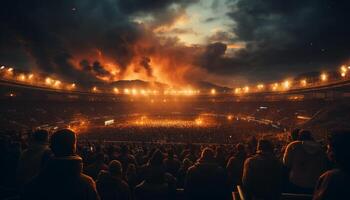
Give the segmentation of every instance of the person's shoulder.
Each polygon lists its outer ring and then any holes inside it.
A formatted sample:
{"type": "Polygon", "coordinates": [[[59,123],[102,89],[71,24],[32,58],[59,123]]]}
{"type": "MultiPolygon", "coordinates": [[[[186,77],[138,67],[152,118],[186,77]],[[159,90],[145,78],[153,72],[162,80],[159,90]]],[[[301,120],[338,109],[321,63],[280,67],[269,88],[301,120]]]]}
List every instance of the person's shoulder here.
{"type": "Polygon", "coordinates": [[[294,141],[292,142],[291,142],[286,146],[285,151],[287,153],[289,153],[295,150],[296,149],[297,149],[302,146],[302,141],[294,141]]]}
{"type": "Polygon", "coordinates": [[[97,181],[101,181],[106,179],[109,175],[108,171],[104,170],[101,170],[98,175],[97,177],[97,181]]]}
{"type": "Polygon", "coordinates": [[[296,147],[302,144],[302,141],[296,140],[298,141],[294,141],[290,142],[287,146],[286,149],[296,147]]]}
{"type": "Polygon", "coordinates": [[[80,177],[83,182],[88,184],[89,185],[94,187],[95,183],[95,182],[92,177],[89,176],[85,174],[81,173],[80,177]]]}
{"type": "Polygon", "coordinates": [[[120,188],[124,191],[129,191],[130,189],[130,188],[127,182],[123,180],[120,180],[119,184],[120,188]]]}
{"type": "Polygon", "coordinates": [[[253,162],[259,159],[260,159],[260,155],[259,154],[255,154],[250,156],[244,161],[247,163],[253,162]]]}
{"type": "Polygon", "coordinates": [[[320,179],[325,180],[336,180],[347,179],[348,175],[343,170],[339,169],[331,169],[333,170],[329,170],[324,173],[320,176],[320,179]]]}
{"type": "Polygon", "coordinates": [[[228,162],[232,162],[237,158],[234,156],[230,156],[228,160],[228,162]]]}
{"type": "Polygon", "coordinates": [[[188,173],[191,173],[197,170],[198,166],[195,164],[191,166],[188,168],[188,173]]]}

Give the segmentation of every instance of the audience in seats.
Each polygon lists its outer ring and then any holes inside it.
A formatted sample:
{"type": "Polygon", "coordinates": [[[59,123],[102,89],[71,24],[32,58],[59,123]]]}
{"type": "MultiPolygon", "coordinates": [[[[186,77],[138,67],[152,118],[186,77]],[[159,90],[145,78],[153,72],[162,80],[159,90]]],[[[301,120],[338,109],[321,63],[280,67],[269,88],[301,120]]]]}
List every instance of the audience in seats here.
{"type": "Polygon", "coordinates": [[[244,145],[241,143],[240,143],[235,146],[236,153],[233,156],[229,158],[226,168],[228,177],[228,183],[231,188],[232,192],[238,186],[236,185],[241,185],[242,176],[243,172],[244,162],[245,161],[247,156],[244,145]]]}
{"type": "Polygon", "coordinates": [[[136,164],[136,160],[134,156],[134,155],[131,154],[130,155],[128,146],[124,145],[122,145],[120,149],[120,155],[115,158],[120,161],[122,165],[123,169],[124,176],[127,171],[129,164],[136,164]]]}
{"type": "Polygon", "coordinates": [[[230,190],[227,184],[226,177],[226,173],[224,169],[215,161],[214,152],[211,148],[206,148],[202,151],[201,156],[193,166],[188,169],[187,175],[185,183],[185,192],[187,197],[192,200],[209,199],[218,199],[216,200],[225,199],[230,199],[230,190]]]}
{"type": "Polygon", "coordinates": [[[350,141],[350,131],[336,131],[329,135],[328,150],[328,156],[330,160],[334,163],[335,167],[334,169],[326,171],[325,173],[321,175],[316,186],[314,193],[313,200],[328,200],[349,199],[350,186],[349,182],[350,178],[349,171],[350,173],[350,153],[349,149],[350,141]]]}
{"type": "Polygon", "coordinates": [[[253,199],[276,200],[280,199],[281,190],[282,182],[282,166],[280,162],[274,154],[274,148],[271,142],[263,139],[258,141],[257,153],[245,160],[242,180],[243,188],[245,191],[248,199],[253,199]]]}
{"type": "Polygon", "coordinates": [[[98,175],[101,170],[108,170],[108,166],[104,163],[104,154],[102,153],[98,153],[95,157],[95,162],[87,166],[84,170],[85,174],[90,176],[95,180],[96,180],[98,175]]]}
{"type": "Polygon", "coordinates": [[[184,188],[185,180],[187,173],[188,169],[193,165],[193,163],[190,159],[186,158],[185,158],[182,163],[182,165],[177,173],[177,187],[180,188],[184,188]]]}
{"type": "Polygon", "coordinates": [[[146,200],[150,199],[157,200],[161,200],[174,199],[176,192],[176,181],[174,177],[170,174],[165,171],[163,164],[164,157],[161,151],[156,150],[153,154],[148,164],[143,168],[144,172],[144,180],[140,184],[136,186],[135,191],[135,199],[140,200],[146,200]]]}
{"type": "Polygon", "coordinates": [[[22,195],[22,199],[50,200],[51,199],[70,199],[74,200],[78,199],[83,200],[90,200],[99,199],[94,180],[90,177],[82,173],[82,166],[83,168],[82,159],[76,153],[76,137],[75,133],[67,129],[59,130],[51,136],[50,146],[54,156],[46,163],[43,169],[38,176],[37,176],[24,187],[22,195]]]}
{"type": "Polygon", "coordinates": [[[166,171],[175,177],[177,176],[177,173],[181,165],[181,163],[178,159],[174,157],[174,153],[173,149],[169,149],[167,153],[167,157],[164,161],[164,166],[166,171]]]}
{"type": "Polygon", "coordinates": [[[317,181],[319,176],[327,170],[328,164],[326,153],[321,145],[313,139],[310,131],[304,130],[299,131],[299,136],[298,140],[291,142],[286,148],[285,153],[283,158],[283,162],[287,169],[289,173],[289,181],[290,183],[288,187],[289,192],[296,193],[305,193],[312,194],[315,185],[317,181]]]}
{"type": "Polygon", "coordinates": [[[109,164],[109,168],[108,171],[102,170],[99,174],[96,182],[97,188],[97,190],[101,198],[101,200],[129,200],[131,197],[129,186],[122,178],[122,166],[120,162],[116,160],[112,160],[109,164]]]}
{"type": "MultiPolygon", "coordinates": [[[[128,199],[132,200],[145,199],[177,199],[185,197],[189,200],[196,199],[232,199],[231,192],[236,191],[237,186],[241,185],[248,199],[279,199],[283,192],[313,195],[314,200],[348,199],[349,183],[349,155],[350,133],[346,131],[340,131],[332,132],[328,138],[328,160],[327,158],[325,142],[315,141],[309,131],[303,130],[296,130],[291,133],[290,141],[286,136],[276,137],[242,137],[231,144],[192,144],[172,143],[100,142],[79,139],[78,145],[75,133],[70,130],[64,129],[51,134],[42,130],[31,133],[28,145],[25,140],[8,139],[0,138],[2,169],[17,171],[16,175],[2,171],[1,182],[10,185],[11,178],[17,181],[17,187],[14,191],[23,199],[128,199]]],[[[4,197],[5,192],[3,183],[0,188],[0,198],[4,197]]]]}
{"type": "Polygon", "coordinates": [[[49,135],[47,131],[43,130],[36,130],[32,135],[30,139],[30,144],[28,148],[21,153],[18,163],[17,172],[17,181],[20,186],[21,186],[27,183],[39,173],[43,166],[42,165],[43,160],[45,155],[50,155],[48,140],[49,135]]]}

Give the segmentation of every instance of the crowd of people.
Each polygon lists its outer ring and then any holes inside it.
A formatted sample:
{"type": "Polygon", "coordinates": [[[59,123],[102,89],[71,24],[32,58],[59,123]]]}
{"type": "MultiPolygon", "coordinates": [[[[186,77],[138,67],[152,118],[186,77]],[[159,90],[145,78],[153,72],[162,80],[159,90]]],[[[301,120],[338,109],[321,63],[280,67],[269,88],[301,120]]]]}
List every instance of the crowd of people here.
{"type": "Polygon", "coordinates": [[[276,135],[285,131],[281,128],[277,128],[270,125],[262,124],[250,121],[238,120],[234,119],[229,121],[225,118],[223,119],[216,119],[218,120],[217,124],[208,126],[192,124],[179,126],[164,126],[156,127],[158,126],[137,125],[139,126],[131,125],[119,125],[104,127],[94,127],[87,129],[83,134],[79,134],[81,139],[95,140],[118,141],[145,141],[157,143],[159,142],[178,143],[185,143],[189,141],[192,143],[210,143],[229,144],[236,143],[250,137],[263,134],[276,135]]]}
{"type": "Polygon", "coordinates": [[[241,186],[247,199],[280,199],[281,193],[308,194],[315,200],[343,199],[347,197],[349,174],[349,153],[347,149],[350,142],[350,131],[337,131],[330,133],[326,142],[315,141],[311,132],[306,130],[296,130],[291,132],[289,141],[283,141],[268,137],[260,138],[251,137],[247,140],[224,145],[216,144],[187,144],[179,143],[93,142],[86,139],[79,139],[74,132],[68,129],[63,129],[51,134],[43,130],[38,130],[29,135],[28,142],[15,137],[0,140],[1,163],[1,197],[16,197],[20,199],[158,199],[232,199],[232,192],[237,192],[237,186],[241,186]]]}
{"type": "Polygon", "coordinates": [[[313,115],[329,103],[320,100],[304,101],[292,101],[270,102],[263,101],[261,102],[238,102],[226,101],[224,102],[210,101],[210,99],[204,99],[203,101],[181,102],[168,101],[167,103],[163,103],[135,102],[111,102],[77,101],[33,101],[17,97],[10,101],[2,101],[0,105],[0,126],[1,130],[8,130],[29,129],[43,125],[58,126],[62,123],[66,124],[77,119],[81,119],[82,116],[88,119],[97,117],[112,116],[119,120],[121,116],[128,115],[150,113],[154,115],[171,115],[175,113],[183,116],[190,115],[198,116],[202,113],[231,114],[239,114],[252,116],[258,119],[266,119],[280,123],[284,126],[293,127],[297,123],[296,116],[300,114],[307,116],[313,115]]]}

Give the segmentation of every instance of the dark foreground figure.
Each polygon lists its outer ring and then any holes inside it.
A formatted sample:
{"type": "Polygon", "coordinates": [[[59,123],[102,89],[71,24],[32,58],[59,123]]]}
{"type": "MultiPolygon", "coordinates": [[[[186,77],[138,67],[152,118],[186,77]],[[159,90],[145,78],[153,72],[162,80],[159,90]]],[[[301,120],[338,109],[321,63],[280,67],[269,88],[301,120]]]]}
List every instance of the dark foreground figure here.
{"type": "Polygon", "coordinates": [[[55,199],[90,200],[99,199],[96,189],[95,183],[91,177],[82,174],[82,158],[76,155],[76,138],[75,133],[69,130],[62,130],[52,134],[50,142],[51,146],[50,146],[53,153],[53,157],[47,160],[44,168],[37,177],[32,180],[28,185],[24,187],[22,198],[25,199],[39,199],[37,200],[55,199]]]}
{"type": "Polygon", "coordinates": [[[350,199],[350,178],[349,174],[350,168],[350,153],[349,149],[350,141],[350,132],[341,131],[337,131],[330,135],[329,139],[328,148],[328,155],[331,161],[333,161],[336,165],[335,169],[330,170],[321,175],[315,189],[313,200],[329,200],[346,199],[350,199]]]}

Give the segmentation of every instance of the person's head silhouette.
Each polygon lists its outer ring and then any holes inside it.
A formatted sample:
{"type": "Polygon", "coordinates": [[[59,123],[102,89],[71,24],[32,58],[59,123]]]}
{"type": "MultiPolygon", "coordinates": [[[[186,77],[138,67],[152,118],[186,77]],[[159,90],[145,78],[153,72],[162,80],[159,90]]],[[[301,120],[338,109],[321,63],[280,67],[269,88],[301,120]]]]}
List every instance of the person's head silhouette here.
{"type": "Polygon", "coordinates": [[[63,129],[54,133],[51,137],[50,142],[50,146],[53,153],[56,157],[70,156],[75,154],[76,150],[76,134],[71,130],[67,129],[63,129]]]}

